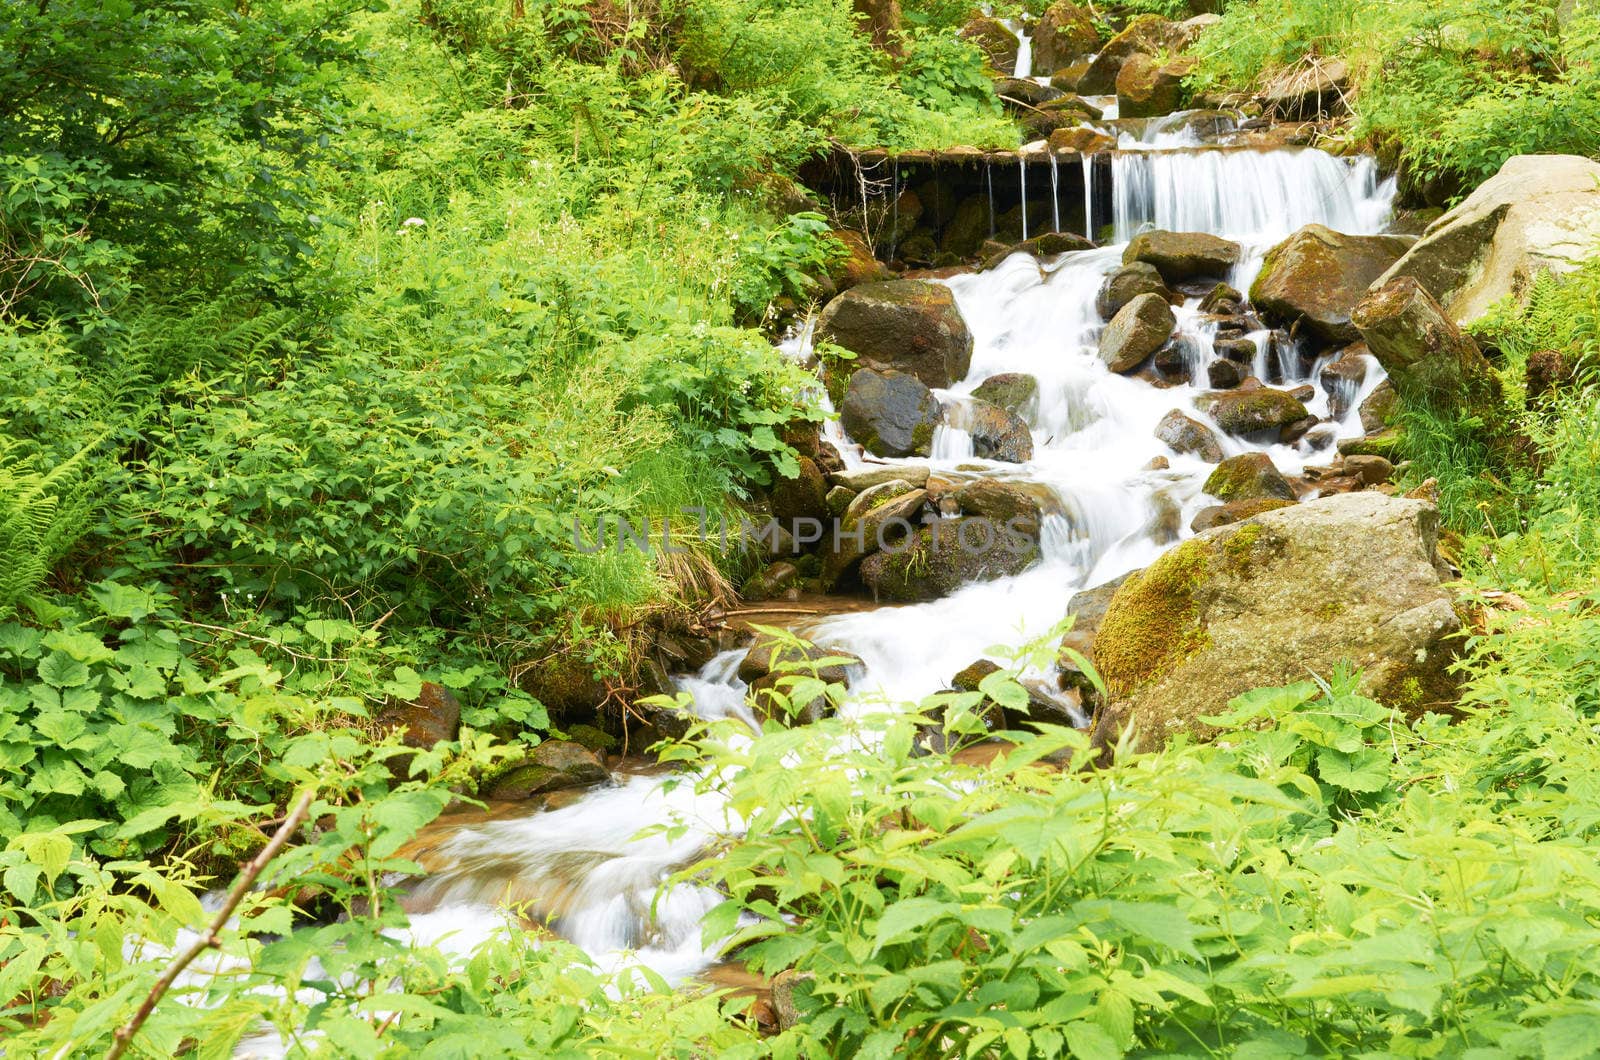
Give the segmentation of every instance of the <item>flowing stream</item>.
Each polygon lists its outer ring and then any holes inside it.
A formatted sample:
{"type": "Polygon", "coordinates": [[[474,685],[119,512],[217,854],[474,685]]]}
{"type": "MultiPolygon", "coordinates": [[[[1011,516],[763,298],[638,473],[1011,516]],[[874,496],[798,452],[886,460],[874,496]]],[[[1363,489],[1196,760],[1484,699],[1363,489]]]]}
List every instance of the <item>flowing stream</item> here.
{"type": "MultiPolygon", "coordinates": [[[[1169,450],[1152,432],[1172,408],[1209,423],[1193,402],[1203,389],[1190,384],[1164,388],[1109,372],[1095,351],[1103,323],[1093,305],[1105,276],[1120,265],[1124,242],[1145,227],[1208,232],[1240,241],[1246,251],[1230,282],[1245,291],[1268,247],[1311,221],[1353,234],[1378,234],[1389,220],[1393,189],[1366,159],[1345,161],[1314,150],[1248,151],[1201,147],[1157,128],[1114,156],[1110,208],[1117,244],[1041,262],[1016,254],[994,269],[947,280],[976,341],[969,375],[939,397],[957,405],[992,374],[1024,371],[1038,378],[1039,398],[1029,417],[1036,453],[1026,465],[976,461],[967,433],[948,425],[937,430],[931,460],[911,460],[950,476],[977,475],[1041,484],[1049,496],[1041,562],[1019,576],[968,586],[942,600],[828,617],[800,630],[809,639],[855,653],[865,663],[846,712],[916,700],[947,687],[952,675],[996,644],[1020,645],[1061,620],[1072,593],[1147,564],[1182,537],[1207,498],[1200,491],[1213,466],[1169,450]]],[[[711,837],[741,830],[717,798],[655,775],[627,776],[562,808],[439,826],[428,837],[431,874],[416,886],[407,905],[419,916],[418,933],[468,949],[505,922],[499,907],[520,902],[607,965],[636,960],[677,981],[702,971],[713,958],[701,945],[699,921],[712,896],[679,886],[651,907],[658,885],[711,837]],[[686,826],[680,833],[637,836],[646,826],[673,822],[686,826]]],[[[1286,475],[1332,458],[1337,438],[1361,434],[1356,406],[1383,377],[1374,361],[1360,394],[1341,396],[1346,417],[1293,446],[1239,439],[1217,432],[1228,454],[1264,450],[1286,475]]],[[[678,679],[703,716],[751,719],[737,671],[744,649],[720,654],[700,672],[678,679]]],[[[1177,311],[1180,341],[1200,381],[1211,356],[1211,330],[1192,298],[1177,311]]],[[[827,429],[848,464],[866,459],[834,422],[827,429]]],[[[1270,368],[1264,332],[1258,336],[1257,374],[1270,368]]],[[[1309,410],[1326,416],[1330,397],[1319,388],[1309,410]]],[[[788,345],[799,355],[810,340],[803,334],[788,345]]],[[[1290,379],[1299,377],[1299,357],[1288,357],[1290,379]]]]}

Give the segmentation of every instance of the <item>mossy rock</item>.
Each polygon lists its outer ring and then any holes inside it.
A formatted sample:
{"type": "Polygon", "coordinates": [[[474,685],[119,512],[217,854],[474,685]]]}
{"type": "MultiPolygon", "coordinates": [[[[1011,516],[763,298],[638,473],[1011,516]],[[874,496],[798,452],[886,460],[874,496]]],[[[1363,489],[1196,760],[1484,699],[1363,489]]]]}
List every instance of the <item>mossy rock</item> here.
{"type": "Polygon", "coordinates": [[[1290,393],[1267,387],[1258,387],[1254,389],[1240,389],[1203,394],[1195,400],[1197,407],[1209,414],[1225,432],[1235,435],[1247,435],[1262,431],[1277,430],[1306,418],[1309,414],[1303,403],[1290,393]]]}
{"type": "Polygon", "coordinates": [[[1004,409],[1019,416],[1025,416],[1036,407],[1039,388],[1038,380],[1032,375],[1024,373],[1003,373],[988,378],[973,391],[973,397],[1004,409]]]}
{"type": "Polygon", "coordinates": [[[1196,533],[1222,526],[1243,521],[1266,512],[1290,506],[1295,501],[1272,497],[1259,497],[1248,499],[1231,501],[1225,504],[1203,508],[1191,522],[1191,529],[1196,533]]]}
{"type": "Polygon", "coordinates": [[[1202,491],[1225,502],[1266,498],[1294,502],[1296,493],[1265,453],[1253,452],[1239,455],[1222,461],[1207,479],[1202,491]]]}
{"type": "Polygon", "coordinates": [[[916,532],[901,551],[876,553],[861,562],[861,579],[881,598],[899,601],[926,601],[946,596],[966,584],[1020,574],[1040,558],[1039,541],[1012,533],[984,517],[943,519],[916,532]]]}
{"type": "Polygon", "coordinates": [[[852,438],[870,452],[881,457],[927,456],[930,452],[933,435],[942,413],[940,402],[920,380],[906,372],[860,369],[852,375],[840,409],[841,423],[852,438]]]}
{"type": "Polygon", "coordinates": [[[857,285],[829,302],[818,319],[815,332],[819,340],[831,342],[856,354],[855,367],[909,373],[929,387],[947,387],[967,376],[974,342],[948,286],[912,279],[857,285]]]}
{"type": "Polygon", "coordinates": [[[1350,315],[1374,281],[1405,253],[1413,241],[1401,236],[1350,236],[1314,223],[1302,228],[1269,251],[1250,291],[1251,302],[1267,323],[1286,327],[1300,320],[1308,332],[1325,343],[1351,343],[1360,337],[1350,315]]]}
{"type": "Polygon", "coordinates": [[[1111,701],[1097,723],[1096,740],[1103,746],[1115,746],[1123,727],[1134,725],[1139,748],[1154,749],[1181,732],[1202,740],[1215,734],[1202,718],[1221,712],[1232,698],[1255,688],[1280,686],[1351,662],[1360,669],[1362,692],[1411,713],[1448,707],[1459,689],[1451,668],[1460,647],[1461,621],[1443,584],[1450,573],[1437,554],[1438,513],[1430,503],[1363,492],[1333,496],[1272,511],[1196,535],[1127,580],[1114,595],[1094,640],[1093,659],[1108,686],[1111,701]]]}
{"type": "Polygon", "coordinates": [[[1395,463],[1404,459],[1404,432],[1398,428],[1391,428],[1379,433],[1361,437],[1342,440],[1337,444],[1338,452],[1343,456],[1367,455],[1384,457],[1395,463]]]}

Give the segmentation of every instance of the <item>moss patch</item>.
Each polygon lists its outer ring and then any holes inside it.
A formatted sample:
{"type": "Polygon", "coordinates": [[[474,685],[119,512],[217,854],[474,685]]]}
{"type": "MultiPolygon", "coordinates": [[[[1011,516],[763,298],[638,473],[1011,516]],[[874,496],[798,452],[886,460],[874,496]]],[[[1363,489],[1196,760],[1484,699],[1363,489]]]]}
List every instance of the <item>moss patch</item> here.
{"type": "Polygon", "coordinates": [[[1208,643],[1194,593],[1214,559],[1208,542],[1193,539],[1165,554],[1148,568],[1131,576],[1117,591],[1096,636],[1093,658],[1113,697],[1123,697],[1165,673],[1208,643]]]}

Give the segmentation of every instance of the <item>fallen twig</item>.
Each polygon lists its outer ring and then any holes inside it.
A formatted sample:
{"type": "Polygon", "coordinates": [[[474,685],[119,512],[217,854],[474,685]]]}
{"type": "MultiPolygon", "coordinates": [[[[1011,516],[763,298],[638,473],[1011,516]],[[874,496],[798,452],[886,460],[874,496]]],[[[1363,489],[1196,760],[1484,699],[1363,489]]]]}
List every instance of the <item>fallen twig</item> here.
{"type": "Polygon", "coordinates": [[[125,1053],[141,1026],[146,1022],[161,999],[191,962],[205,950],[220,947],[221,932],[247,893],[273,858],[279,853],[308,814],[315,793],[315,789],[308,789],[298,798],[281,825],[264,848],[248,864],[204,933],[174,960],[150,991],[131,1020],[116,1031],[114,1043],[106,1055],[105,1060],[117,1060],[125,1053]]]}

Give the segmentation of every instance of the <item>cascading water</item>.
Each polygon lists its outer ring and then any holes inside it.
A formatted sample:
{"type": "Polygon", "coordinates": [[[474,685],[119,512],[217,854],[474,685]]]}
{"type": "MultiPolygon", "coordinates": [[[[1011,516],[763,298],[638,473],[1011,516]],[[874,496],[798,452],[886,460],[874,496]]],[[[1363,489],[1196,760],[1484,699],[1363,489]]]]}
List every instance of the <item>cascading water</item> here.
{"type": "Polygon", "coordinates": [[[1051,180],[1052,226],[1052,231],[1059,233],[1061,229],[1059,193],[1059,169],[1057,155],[1052,151],[1049,156],[1051,180]]]}
{"type": "MultiPolygon", "coordinates": [[[[855,653],[864,664],[843,711],[850,714],[919,699],[948,686],[952,673],[998,644],[1016,645],[1048,631],[1062,616],[1072,593],[1148,563],[1181,536],[1206,499],[1201,488],[1212,466],[1170,450],[1153,435],[1156,424],[1173,408],[1205,423],[1194,383],[1164,388],[1108,371],[1095,350],[1104,323],[1094,306],[1099,287],[1121,263],[1121,245],[1063,255],[1044,265],[1020,253],[992,269],[946,280],[976,341],[969,374],[939,397],[957,408],[983,380],[1003,372],[1029,373],[1039,381],[1037,404],[1028,411],[1035,455],[1024,465],[978,462],[957,412],[936,434],[932,458],[885,463],[926,464],[945,477],[984,475],[1041,486],[1046,496],[1041,562],[1018,576],[970,585],[933,602],[832,616],[798,630],[809,639],[855,653]]],[[[557,810],[444,825],[431,832],[423,859],[434,871],[413,889],[409,906],[443,922],[496,923],[493,907],[517,900],[552,918],[553,927],[607,962],[636,958],[674,979],[699,973],[712,959],[700,946],[699,919],[711,897],[690,886],[674,888],[651,910],[651,896],[668,873],[696,855],[711,836],[737,834],[741,825],[712,794],[695,793],[693,784],[637,775],[557,810]],[[632,838],[645,824],[681,823],[683,831],[632,838]]],[[[1115,234],[1123,241],[1145,226],[1209,232],[1244,242],[1246,253],[1238,273],[1253,276],[1265,245],[1312,221],[1355,234],[1377,232],[1387,220],[1393,184],[1379,184],[1371,161],[1344,162],[1317,151],[1191,151],[1123,153],[1113,160],[1115,234]]],[[[1329,458],[1335,438],[1361,434],[1356,408],[1383,377],[1374,360],[1358,392],[1337,394],[1339,419],[1295,446],[1263,445],[1217,432],[1226,454],[1264,450],[1286,474],[1329,458]]],[[[677,679],[701,715],[753,721],[737,671],[743,650],[722,653],[698,674],[677,679]]],[[[1204,382],[1213,331],[1192,300],[1177,311],[1178,338],[1193,379],[1204,382]]],[[[863,463],[862,453],[834,422],[826,430],[848,465],[863,463]]],[[[1272,343],[1266,332],[1256,334],[1256,373],[1265,379],[1272,343]]],[[[1086,229],[1095,217],[1090,165],[1085,161],[1086,229]]],[[[808,329],[786,345],[797,358],[809,355],[808,329]]],[[[1329,397],[1320,392],[1307,406],[1315,415],[1329,414],[1329,397]]]]}

